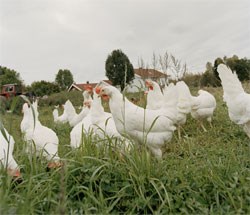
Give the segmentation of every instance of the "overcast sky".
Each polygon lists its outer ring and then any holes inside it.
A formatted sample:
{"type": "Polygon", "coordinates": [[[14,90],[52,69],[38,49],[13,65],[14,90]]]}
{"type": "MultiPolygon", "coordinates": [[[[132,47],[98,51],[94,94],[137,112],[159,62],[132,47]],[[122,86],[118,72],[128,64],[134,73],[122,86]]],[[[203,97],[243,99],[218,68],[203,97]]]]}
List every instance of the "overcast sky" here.
{"type": "Polygon", "coordinates": [[[70,69],[77,83],[98,81],[105,78],[105,61],[108,55],[115,49],[120,49],[128,56],[134,67],[138,67],[138,58],[142,58],[146,63],[151,64],[153,52],[157,55],[163,55],[165,51],[172,53],[175,57],[187,63],[188,69],[195,72],[204,71],[207,61],[213,62],[218,57],[237,55],[241,58],[245,57],[250,58],[250,0],[245,0],[121,0],[0,0],[0,65],[17,70],[26,84],[41,80],[54,81],[55,76],[59,69],[70,69]]]}

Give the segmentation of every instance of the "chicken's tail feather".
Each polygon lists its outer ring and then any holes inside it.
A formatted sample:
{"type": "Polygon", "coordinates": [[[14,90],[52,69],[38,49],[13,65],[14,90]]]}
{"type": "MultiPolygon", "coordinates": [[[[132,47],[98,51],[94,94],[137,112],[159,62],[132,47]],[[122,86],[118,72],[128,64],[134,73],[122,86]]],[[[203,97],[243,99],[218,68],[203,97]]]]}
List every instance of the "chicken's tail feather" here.
{"type": "Polygon", "coordinates": [[[227,99],[231,98],[238,95],[243,92],[244,92],[244,90],[238,78],[236,73],[231,71],[231,69],[224,64],[220,64],[217,69],[219,76],[220,77],[224,93],[224,98],[227,102],[227,99]]]}

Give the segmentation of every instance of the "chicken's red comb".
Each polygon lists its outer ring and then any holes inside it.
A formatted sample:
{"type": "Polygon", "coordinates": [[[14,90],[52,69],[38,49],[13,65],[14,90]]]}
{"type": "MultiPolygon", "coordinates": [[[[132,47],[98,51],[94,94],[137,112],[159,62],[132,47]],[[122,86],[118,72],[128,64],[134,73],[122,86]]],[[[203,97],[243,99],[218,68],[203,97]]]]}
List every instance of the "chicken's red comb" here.
{"type": "Polygon", "coordinates": [[[96,94],[100,94],[101,90],[101,87],[96,87],[95,90],[96,94]]]}

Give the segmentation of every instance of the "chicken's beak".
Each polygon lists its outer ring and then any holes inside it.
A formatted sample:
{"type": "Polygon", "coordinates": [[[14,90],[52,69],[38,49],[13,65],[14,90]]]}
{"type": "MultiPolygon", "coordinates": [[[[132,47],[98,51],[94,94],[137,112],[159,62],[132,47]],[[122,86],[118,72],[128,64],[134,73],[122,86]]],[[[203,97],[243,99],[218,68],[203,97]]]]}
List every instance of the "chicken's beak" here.
{"type": "Polygon", "coordinates": [[[16,169],[12,169],[8,168],[8,170],[7,170],[9,175],[15,178],[20,178],[21,176],[20,170],[16,169]]]}
{"type": "Polygon", "coordinates": [[[95,89],[95,91],[99,98],[100,97],[102,96],[101,93],[102,88],[99,86],[98,85],[95,89]]]}
{"type": "Polygon", "coordinates": [[[146,86],[151,90],[153,90],[153,85],[150,81],[146,80],[145,83],[146,86]]]}
{"type": "Polygon", "coordinates": [[[58,168],[64,165],[63,164],[63,163],[59,161],[55,161],[53,162],[49,162],[47,166],[49,170],[50,169],[53,169],[58,168]]]}

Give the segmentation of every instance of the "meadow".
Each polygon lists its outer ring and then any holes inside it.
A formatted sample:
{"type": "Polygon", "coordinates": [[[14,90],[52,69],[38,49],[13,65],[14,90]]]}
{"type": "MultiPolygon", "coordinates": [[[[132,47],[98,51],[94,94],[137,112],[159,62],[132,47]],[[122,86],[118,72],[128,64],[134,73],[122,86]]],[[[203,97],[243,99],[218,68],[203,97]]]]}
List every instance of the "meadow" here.
{"type": "MultiPolygon", "coordinates": [[[[43,105],[39,107],[39,120],[45,125],[53,129],[60,139],[59,154],[65,164],[62,168],[46,171],[47,161],[43,158],[25,153],[25,143],[22,139],[22,135],[20,131],[21,114],[4,113],[0,116],[6,128],[13,136],[16,142],[14,156],[21,168],[22,176],[22,182],[18,183],[14,181],[1,170],[0,179],[0,214],[119,214],[123,213],[130,214],[250,214],[250,140],[239,126],[229,120],[226,104],[222,101],[222,88],[205,88],[216,97],[217,105],[212,123],[213,127],[208,124],[204,124],[208,131],[204,132],[198,125],[198,123],[189,116],[186,124],[183,128],[181,140],[175,132],[171,141],[165,145],[163,160],[158,160],[151,156],[143,145],[140,149],[136,146],[128,153],[120,154],[109,147],[109,139],[105,140],[106,146],[98,148],[95,141],[83,134],[85,144],[76,150],[72,150],[69,144],[71,127],[67,124],[59,125],[54,124],[52,114],[53,106],[43,105]]],[[[191,89],[194,96],[197,89],[191,89]]]]}

